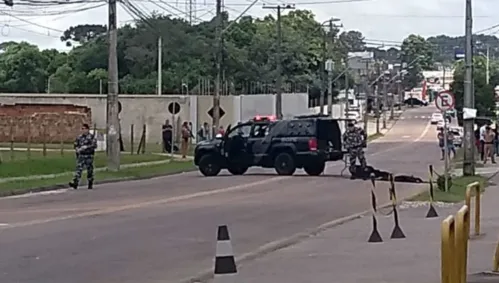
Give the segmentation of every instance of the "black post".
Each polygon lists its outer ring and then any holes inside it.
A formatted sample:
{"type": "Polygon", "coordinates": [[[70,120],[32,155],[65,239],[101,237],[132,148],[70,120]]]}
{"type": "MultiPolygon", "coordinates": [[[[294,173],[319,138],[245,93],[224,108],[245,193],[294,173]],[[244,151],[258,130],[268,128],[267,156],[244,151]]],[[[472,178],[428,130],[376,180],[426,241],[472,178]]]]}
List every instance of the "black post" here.
{"type": "Polygon", "coordinates": [[[391,235],[391,239],[401,239],[406,238],[401,228],[400,227],[398,213],[397,206],[397,202],[395,186],[394,179],[392,174],[389,175],[390,185],[390,192],[392,203],[393,212],[394,218],[394,225],[395,225],[391,235]]]}
{"type": "Polygon", "coordinates": [[[368,240],[369,243],[376,243],[383,242],[382,238],[378,230],[377,223],[376,215],[377,211],[377,205],[376,196],[374,191],[375,187],[375,178],[374,174],[371,174],[371,181],[372,185],[371,194],[372,216],[372,231],[370,236],[368,240]]]}
{"type": "Polygon", "coordinates": [[[438,214],[433,204],[434,198],[433,176],[433,166],[431,165],[429,165],[429,194],[430,196],[429,209],[427,213],[426,218],[433,218],[438,217],[438,214]]]}

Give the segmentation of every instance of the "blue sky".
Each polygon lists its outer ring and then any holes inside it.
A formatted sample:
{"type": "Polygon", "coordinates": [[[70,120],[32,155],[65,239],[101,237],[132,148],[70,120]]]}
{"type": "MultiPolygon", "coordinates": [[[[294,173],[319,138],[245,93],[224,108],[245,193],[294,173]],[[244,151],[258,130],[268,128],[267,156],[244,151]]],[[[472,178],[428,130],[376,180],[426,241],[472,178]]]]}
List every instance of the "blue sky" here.
{"type": "MultiPolygon", "coordinates": [[[[316,14],[318,21],[324,21],[333,16],[340,19],[345,29],[361,31],[367,39],[372,40],[384,41],[389,44],[395,44],[411,33],[427,36],[442,34],[456,36],[464,34],[464,0],[370,0],[347,2],[353,0],[296,0],[295,4],[296,8],[311,10],[316,14]]],[[[42,48],[55,48],[61,50],[68,49],[58,39],[62,31],[69,26],[88,23],[101,24],[106,24],[107,18],[107,9],[104,2],[95,2],[88,4],[61,5],[47,8],[34,8],[20,5],[12,9],[2,6],[0,12],[0,40],[5,41],[13,40],[17,41],[24,40],[38,45],[42,48]],[[98,6],[102,6],[88,11],[76,12],[74,11],[98,6]]],[[[481,30],[499,23],[499,19],[493,12],[499,10],[499,0],[474,0],[474,31],[481,30]]],[[[165,13],[186,16],[187,6],[185,0],[131,0],[144,11],[149,12],[155,10],[165,13]]],[[[196,0],[195,15],[196,20],[209,18],[213,16],[215,4],[214,0],[196,0]]],[[[233,18],[246,7],[252,1],[246,0],[225,0],[226,8],[233,18]]],[[[259,17],[274,11],[261,9],[264,3],[277,4],[285,2],[265,0],[256,4],[247,12],[251,15],[259,17]]],[[[133,18],[122,9],[118,10],[118,21],[122,23],[129,22],[133,18]]],[[[487,31],[487,34],[499,33],[499,28],[487,31]]]]}

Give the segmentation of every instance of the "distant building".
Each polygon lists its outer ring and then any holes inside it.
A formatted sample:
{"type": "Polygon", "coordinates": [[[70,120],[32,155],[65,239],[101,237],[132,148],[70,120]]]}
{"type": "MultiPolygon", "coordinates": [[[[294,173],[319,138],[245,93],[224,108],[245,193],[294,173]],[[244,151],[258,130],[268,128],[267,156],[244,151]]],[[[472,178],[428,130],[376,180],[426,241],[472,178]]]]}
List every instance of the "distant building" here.
{"type": "Polygon", "coordinates": [[[444,69],[435,71],[423,71],[423,75],[429,89],[431,89],[437,91],[444,89],[448,90],[450,87],[450,85],[453,81],[453,77],[454,69],[445,68],[444,69]]]}

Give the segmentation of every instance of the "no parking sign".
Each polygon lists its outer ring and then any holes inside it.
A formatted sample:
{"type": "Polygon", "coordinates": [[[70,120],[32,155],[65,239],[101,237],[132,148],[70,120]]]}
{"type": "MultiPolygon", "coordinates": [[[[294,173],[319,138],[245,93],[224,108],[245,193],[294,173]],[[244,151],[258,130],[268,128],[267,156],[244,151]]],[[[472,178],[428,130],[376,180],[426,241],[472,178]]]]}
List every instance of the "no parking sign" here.
{"type": "Polygon", "coordinates": [[[438,94],[435,100],[435,104],[438,109],[443,112],[453,109],[455,106],[455,98],[453,93],[449,91],[443,91],[439,93],[438,94]]]}

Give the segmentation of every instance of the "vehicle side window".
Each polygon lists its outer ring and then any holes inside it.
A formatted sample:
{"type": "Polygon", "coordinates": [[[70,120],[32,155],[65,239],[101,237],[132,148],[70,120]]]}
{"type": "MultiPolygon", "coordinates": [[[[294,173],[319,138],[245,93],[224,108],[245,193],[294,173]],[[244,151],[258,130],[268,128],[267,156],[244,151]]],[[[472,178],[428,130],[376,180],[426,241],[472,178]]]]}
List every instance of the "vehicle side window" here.
{"type": "Polygon", "coordinates": [[[250,135],[252,125],[250,124],[245,124],[243,125],[239,125],[232,129],[230,133],[228,133],[228,138],[231,138],[237,136],[235,135],[239,135],[243,137],[249,137],[250,135]]]}
{"type": "Polygon", "coordinates": [[[270,126],[269,124],[255,124],[251,137],[258,138],[262,138],[266,136],[268,134],[270,126]]]}

